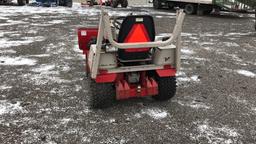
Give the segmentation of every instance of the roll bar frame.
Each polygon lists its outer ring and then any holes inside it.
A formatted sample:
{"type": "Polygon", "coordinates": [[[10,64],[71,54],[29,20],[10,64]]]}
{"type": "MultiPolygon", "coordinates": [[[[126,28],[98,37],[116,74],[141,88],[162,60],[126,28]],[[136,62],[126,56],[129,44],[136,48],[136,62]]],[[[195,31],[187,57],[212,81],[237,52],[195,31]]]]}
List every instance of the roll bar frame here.
{"type": "Polygon", "coordinates": [[[101,10],[101,15],[100,19],[99,28],[97,39],[96,47],[95,60],[93,61],[91,75],[92,78],[95,79],[98,73],[98,69],[100,60],[100,55],[102,44],[102,42],[104,38],[109,40],[110,44],[117,48],[122,49],[140,48],[151,47],[165,47],[172,44],[176,39],[176,50],[175,54],[176,64],[176,69],[178,70],[180,66],[180,55],[181,39],[181,35],[182,27],[185,15],[185,13],[181,10],[177,10],[176,21],[173,31],[169,39],[165,41],[146,42],[128,43],[119,43],[114,40],[111,29],[110,20],[109,14],[102,9],[101,10]]]}

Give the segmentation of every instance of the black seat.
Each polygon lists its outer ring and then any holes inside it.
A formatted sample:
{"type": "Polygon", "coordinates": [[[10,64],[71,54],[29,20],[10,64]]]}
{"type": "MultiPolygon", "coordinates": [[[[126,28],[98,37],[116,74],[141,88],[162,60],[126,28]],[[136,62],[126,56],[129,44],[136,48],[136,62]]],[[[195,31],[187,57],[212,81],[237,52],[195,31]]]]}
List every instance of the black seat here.
{"type": "MultiPolygon", "coordinates": [[[[126,43],[145,42],[151,42],[155,40],[155,28],[153,18],[152,16],[146,15],[137,16],[131,15],[133,16],[127,16],[123,21],[120,28],[117,41],[120,43],[126,43]]],[[[118,52],[118,56],[121,62],[122,61],[133,61],[147,59],[149,58],[149,52],[150,48],[132,48],[130,49],[119,49],[118,52]]]]}

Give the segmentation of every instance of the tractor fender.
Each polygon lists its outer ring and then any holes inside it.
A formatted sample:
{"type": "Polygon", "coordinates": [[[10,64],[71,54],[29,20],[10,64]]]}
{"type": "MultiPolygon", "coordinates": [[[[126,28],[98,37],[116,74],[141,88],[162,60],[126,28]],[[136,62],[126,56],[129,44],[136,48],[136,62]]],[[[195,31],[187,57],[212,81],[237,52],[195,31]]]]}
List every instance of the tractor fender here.
{"type": "Polygon", "coordinates": [[[176,75],[176,69],[174,68],[168,68],[166,69],[160,69],[156,70],[157,75],[160,77],[171,77],[176,75]]]}

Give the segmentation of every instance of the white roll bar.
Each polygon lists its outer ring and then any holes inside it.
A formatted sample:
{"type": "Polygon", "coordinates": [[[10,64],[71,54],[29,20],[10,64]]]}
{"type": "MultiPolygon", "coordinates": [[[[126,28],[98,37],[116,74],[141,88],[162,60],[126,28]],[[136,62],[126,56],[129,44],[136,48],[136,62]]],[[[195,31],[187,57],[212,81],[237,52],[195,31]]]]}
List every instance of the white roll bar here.
{"type": "Polygon", "coordinates": [[[136,48],[155,47],[164,47],[172,44],[176,40],[176,60],[176,69],[178,70],[180,66],[180,54],[181,36],[181,32],[185,14],[182,9],[177,11],[176,23],[174,27],[173,32],[168,40],[164,41],[147,42],[129,43],[120,43],[116,42],[113,38],[112,31],[111,32],[110,18],[107,12],[105,12],[102,8],[100,21],[99,25],[99,29],[97,39],[95,58],[92,65],[92,69],[91,76],[93,79],[97,77],[99,64],[100,58],[100,54],[102,46],[102,41],[104,37],[109,40],[110,43],[115,47],[121,49],[136,48]]]}
{"type": "Polygon", "coordinates": [[[177,17],[176,23],[174,27],[173,33],[170,35],[172,35],[168,40],[164,41],[147,42],[139,43],[117,43],[113,38],[112,32],[111,31],[110,20],[109,15],[105,12],[103,10],[103,17],[105,32],[106,35],[107,33],[107,38],[111,44],[115,47],[120,48],[118,49],[137,48],[154,47],[164,47],[169,45],[173,43],[175,39],[177,39],[181,32],[183,22],[185,15],[186,14],[182,11],[184,10],[179,10],[177,14],[178,14],[177,17]]]}

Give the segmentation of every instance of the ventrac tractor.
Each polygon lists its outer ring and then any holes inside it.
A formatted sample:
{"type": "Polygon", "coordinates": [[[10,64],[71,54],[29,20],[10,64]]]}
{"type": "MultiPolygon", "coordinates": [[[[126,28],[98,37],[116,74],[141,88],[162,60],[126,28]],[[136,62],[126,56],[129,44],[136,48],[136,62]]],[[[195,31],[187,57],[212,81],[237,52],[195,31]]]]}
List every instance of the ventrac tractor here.
{"type": "Polygon", "coordinates": [[[90,89],[91,106],[94,108],[104,108],[109,106],[114,103],[115,100],[122,100],[130,98],[152,96],[154,100],[164,101],[168,100],[174,96],[176,92],[176,73],[180,66],[181,33],[182,30],[182,26],[185,15],[182,10],[177,10],[176,23],[172,33],[169,34],[156,36],[154,20],[152,16],[148,15],[131,15],[124,17],[118,17],[112,18],[102,9],[99,26],[97,27],[86,27],[78,29],[78,38],[79,46],[86,58],[86,72],[89,78],[88,78],[90,89]]]}

